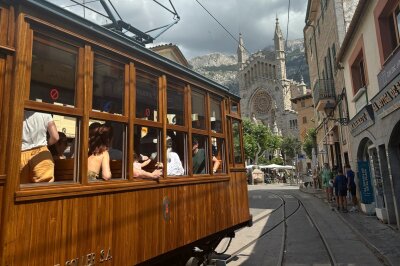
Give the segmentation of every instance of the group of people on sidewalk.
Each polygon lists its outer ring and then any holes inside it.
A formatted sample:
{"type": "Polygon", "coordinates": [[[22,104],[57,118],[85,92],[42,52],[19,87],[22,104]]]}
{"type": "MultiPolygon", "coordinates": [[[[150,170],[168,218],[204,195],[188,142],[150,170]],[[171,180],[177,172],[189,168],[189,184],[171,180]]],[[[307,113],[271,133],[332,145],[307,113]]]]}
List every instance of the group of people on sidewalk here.
{"type": "Polygon", "coordinates": [[[317,186],[321,179],[322,180],[322,187],[326,192],[326,197],[329,203],[332,203],[335,199],[337,206],[337,210],[346,213],[348,212],[347,203],[348,192],[354,207],[350,208],[350,212],[354,212],[358,211],[357,207],[356,186],[354,179],[355,175],[354,172],[349,165],[345,165],[345,171],[339,168],[332,171],[327,163],[325,163],[323,168],[320,172],[316,171],[313,174],[315,186],[317,186]],[[320,174],[320,180],[318,174],[320,174]]]}

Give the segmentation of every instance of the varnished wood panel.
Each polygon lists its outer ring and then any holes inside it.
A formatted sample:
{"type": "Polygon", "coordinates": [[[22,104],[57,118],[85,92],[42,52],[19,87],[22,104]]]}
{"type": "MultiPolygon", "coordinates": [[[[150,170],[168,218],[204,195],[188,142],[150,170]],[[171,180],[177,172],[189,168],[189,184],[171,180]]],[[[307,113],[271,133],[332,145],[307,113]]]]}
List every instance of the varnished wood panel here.
{"type": "Polygon", "coordinates": [[[247,203],[247,193],[244,173],[233,173],[230,181],[170,187],[84,197],[24,203],[13,206],[15,220],[11,229],[10,238],[18,243],[12,253],[8,255],[7,265],[63,265],[66,261],[77,257],[81,259],[89,253],[94,252],[98,257],[100,250],[111,248],[113,259],[104,265],[132,265],[149,259],[245,221],[249,220],[249,211],[247,203]],[[162,204],[164,197],[168,197],[170,204],[170,220],[163,220],[162,204]]]}

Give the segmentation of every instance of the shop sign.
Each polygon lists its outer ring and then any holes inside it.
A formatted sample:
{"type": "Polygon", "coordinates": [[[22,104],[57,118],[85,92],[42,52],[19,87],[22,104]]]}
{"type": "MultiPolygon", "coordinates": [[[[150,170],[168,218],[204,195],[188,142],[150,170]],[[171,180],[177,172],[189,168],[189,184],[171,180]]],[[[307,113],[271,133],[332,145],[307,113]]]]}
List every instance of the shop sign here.
{"type": "Polygon", "coordinates": [[[371,105],[367,105],[355,116],[350,120],[349,125],[352,136],[356,136],[371,126],[375,123],[374,118],[374,116],[371,105]]]}
{"type": "Polygon", "coordinates": [[[384,68],[382,70],[377,76],[378,80],[379,88],[382,89],[396,77],[400,74],[400,49],[386,64],[384,68]]]}
{"type": "Polygon", "coordinates": [[[388,86],[379,92],[371,101],[373,109],[375,113],[379,118],[383,118],[399,108],[400,106],[400,74],[395,80],[391,82],[388,86]]]}
{"type": "Polygon", "coordinates": [[[373,191],[371,180],[371,176],[368,161],[358,161],[358,172],[359,186],[361,197],[361,202],[365,204],[370,204],[375,201],[374,200],[373,191]]]}

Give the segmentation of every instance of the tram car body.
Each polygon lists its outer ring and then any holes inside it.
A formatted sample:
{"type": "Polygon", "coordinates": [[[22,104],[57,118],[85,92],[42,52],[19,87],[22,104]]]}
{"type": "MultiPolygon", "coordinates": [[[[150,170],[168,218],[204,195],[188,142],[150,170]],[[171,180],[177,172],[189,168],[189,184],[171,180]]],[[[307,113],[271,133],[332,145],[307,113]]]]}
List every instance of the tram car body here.
{"type": "MultiPolygon", "coordinates": [[[[239,98],[225,87],[155,53],[129,38],[98,25],[44,0],[26,0],[22,1],[0,1],[0,205],[1,210],[0,253],[1,265],[183,265],[193,257],[206,258],[222,238],[234,235],[234,231],[251,223],[244,160],[239,98]],[[57,128],[60,142],[63,138],[64,146],[60,154],[53,155],[54,180],[43,180],[35,176],[22,174],[22,160],[24,120],[33,113],[48,114],[57,128]],[[108,145],[110,180],[103,180],[105,170],[94,177],[89,175],[91,125],[112,125],[113,136],[108,145]],[[140,161],[152,161],[142,169],[151,173],[158,167],[163,177],[156,179],[134,176],[134,152],[141,157],[140,161]],[[180,172],[173,172],[169,164],[172,151],[181,164],[180,172]],[[194,152],[195,145],[202,150],[203,160],[197,158],[194,152]]],[[[32,152],[30,161],[37,155],[32,152]]]]}

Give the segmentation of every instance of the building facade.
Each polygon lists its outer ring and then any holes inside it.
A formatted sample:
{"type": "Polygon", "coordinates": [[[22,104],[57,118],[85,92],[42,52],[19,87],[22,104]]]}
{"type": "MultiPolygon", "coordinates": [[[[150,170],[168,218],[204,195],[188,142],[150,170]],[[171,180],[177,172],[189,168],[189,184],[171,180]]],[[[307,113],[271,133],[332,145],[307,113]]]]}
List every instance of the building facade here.
{"type": "Polygon", "coordinates": [[[315,109],[315,122],[317,134],[317,150],[315,151],[318,161],[318,166],[321,167],[324,163],[328,163],[331,169],[338,169],[349,163],[350,153],[351,152],[347,125],[348,119],[344,89],[344,77],[343,72],[340,67],[336,65],[336,55],[343,40],[348,26],[355,9],[357,1],[345,0],[309,0],[305,19],[306,25],[304,29],[304,42],[307,60],[309,67],[310,81],[313,97],[315,109]]]}
{"type": "Polygon", "coordinates": [[[344,68],[346,95],[348,99],[349,121],[351,148],[351,163],[357,174],[362,209],[369,214],[376,213],[377,217],[384,222],[397,225],[400,230],[400,89],[400,36],[399,32],[400,20],[400,0],[360,0],[348,31],[338,54],[337,60],[344,68]]]}
{"type": "Polygon", "coordinates": [[[248,56],[245,50],[242,36],[239,37],[239,46],[237,50],[239,71],[238,72],[239,87],[241,99],[241,112],[243,117],[247,117],[261,122],[269,127],[273,133],[284,136],[289,135],[298,137],[297,113],[293,109],[291,101],[290,102],[292,91],[298,90],[300,84],[292,80],[287,79],[286,75],[285,52],[285,41],[277,18],[275,27],[274,44],[274,51],[262,50],[248,56]]]}
{"type": "MultiPolygon", "coordinates": [[[[314,109],[314,104],[311,91],[307,89],[305,84],[302,82],[298,92],[292,94],[292,101],[294,109],[297,113],[297,122],[299,130],[299,139],[303,144],[309,130],[315,128],[314,109]]],[[[315,164],[315,159],[313,162],[313,158],[309,158],[305,156],[305,152],[303,150],[302,153],[298,158],[299,159],[297,164],[298,168],[298,172],[302,174],[306,174],[315,164]]]]}

